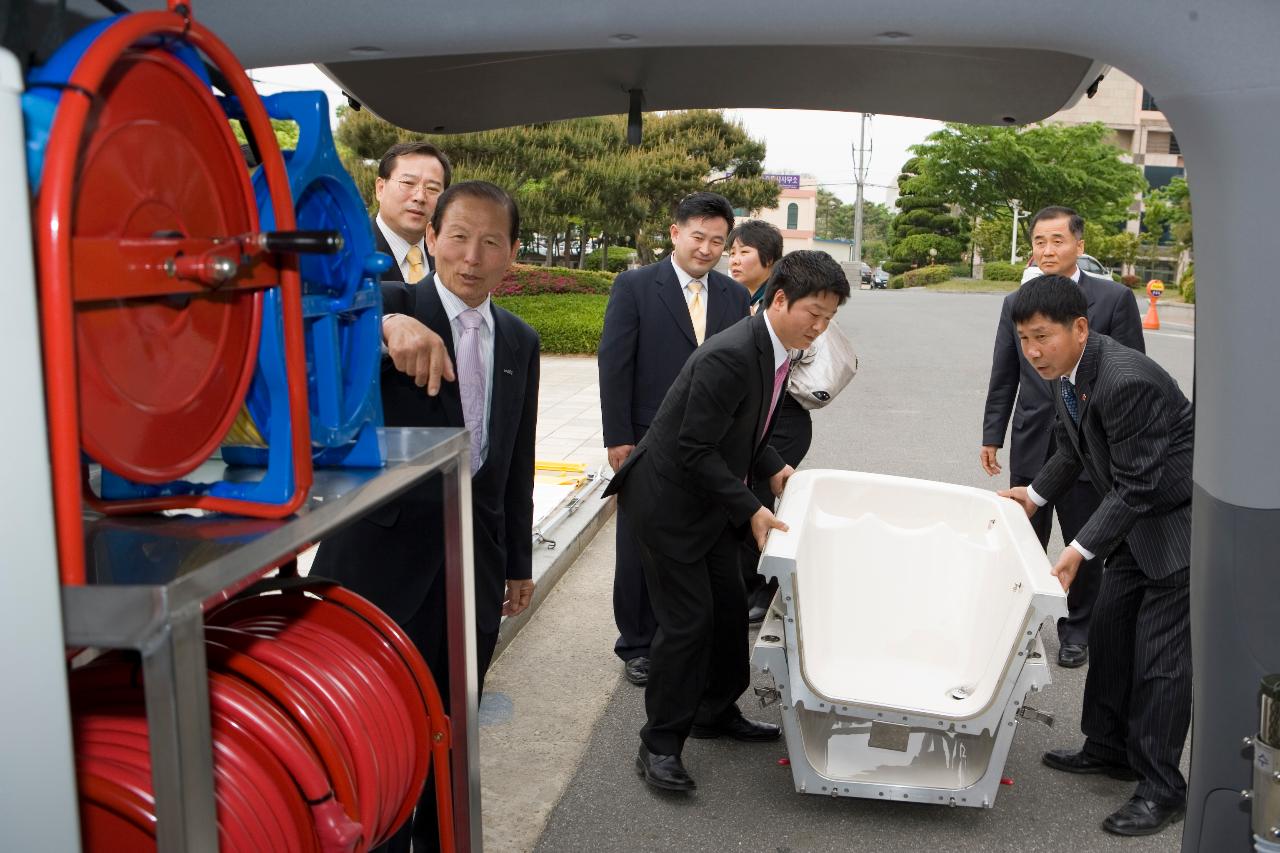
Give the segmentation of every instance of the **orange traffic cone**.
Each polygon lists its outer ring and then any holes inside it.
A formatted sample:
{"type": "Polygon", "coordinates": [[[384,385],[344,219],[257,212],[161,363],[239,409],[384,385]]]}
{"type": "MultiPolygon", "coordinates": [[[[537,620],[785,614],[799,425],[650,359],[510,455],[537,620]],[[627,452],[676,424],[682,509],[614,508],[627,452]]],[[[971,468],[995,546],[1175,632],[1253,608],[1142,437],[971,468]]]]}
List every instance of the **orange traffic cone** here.
{"type": "Polygon", "coordinates": [[[1150,302],[1148,311],[1143,320],[1142,327],[1149,330],[1159,330],[1160,324],[1157,309],[1157,301],[1162,294],[1164,286],[1162,282],[1157,279],[1152,279],[1147,284],[1147,290],[1150,302]]]}

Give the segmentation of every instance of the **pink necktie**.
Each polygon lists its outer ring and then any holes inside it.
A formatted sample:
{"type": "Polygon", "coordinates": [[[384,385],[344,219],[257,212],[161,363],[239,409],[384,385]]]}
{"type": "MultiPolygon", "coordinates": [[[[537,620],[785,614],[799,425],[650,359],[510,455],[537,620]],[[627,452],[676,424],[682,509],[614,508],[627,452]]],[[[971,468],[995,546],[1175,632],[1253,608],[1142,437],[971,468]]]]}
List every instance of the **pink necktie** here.
{"type": "Polygon", "coordinates": [[[481,455],[484,444],[485,422],[484,414],[486,394],[486,379],[481,352],[481,335],[480,328],[484,318],[477,309],[466,309],[457,318],[463,328],[458,344],[457,356],[458,378],[465,426],[470,431],[471,443],[471,467],[473,475],[478,470],[482,463],[481,455]]]}
{"type": "MultiPolygon", "coordinates": [[[[774,381],[772,398],[768,415],[765,420],[764,430],[767,431],[769,423],[773,416],[779,401],[782,390],[785,386],[789,370],[790,364],[789,359],[783,362],[776,372],[774,381]]],[[[759,439],[762,441],[764,437],[763,431],[759,439]]]]}

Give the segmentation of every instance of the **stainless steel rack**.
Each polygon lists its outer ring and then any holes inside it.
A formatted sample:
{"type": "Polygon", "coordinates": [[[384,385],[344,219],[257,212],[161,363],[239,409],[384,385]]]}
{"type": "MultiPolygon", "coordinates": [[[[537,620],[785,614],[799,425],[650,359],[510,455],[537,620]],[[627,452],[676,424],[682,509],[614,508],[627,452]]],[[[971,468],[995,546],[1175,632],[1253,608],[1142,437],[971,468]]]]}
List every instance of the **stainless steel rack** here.
{"type": "MultiPolygon", "coordinates": [[[[481,851],[474,617],[474,577],[472,569],[470,447],[465,430],[449,428],[383,429],[389,463],[382,469],[317,469],[309,501],[294,516],[281,520],[248,519],[224,515],[173,515],[121,518],[85,513],[87,585],[62,587],[65,644],[71,647],[131,649],[141,653],[158,825],[159,851],[217,851],[217,837],[203,616],[204,609],[243,590],[268,571],[434,474],[443,477],[451,708],[453,792],[459,851],[481,851]]],[[[198,482],[224,475],[252,479],[260,474],[253,469],[230,469],[214,460],[191,475],[198,482]]]]}

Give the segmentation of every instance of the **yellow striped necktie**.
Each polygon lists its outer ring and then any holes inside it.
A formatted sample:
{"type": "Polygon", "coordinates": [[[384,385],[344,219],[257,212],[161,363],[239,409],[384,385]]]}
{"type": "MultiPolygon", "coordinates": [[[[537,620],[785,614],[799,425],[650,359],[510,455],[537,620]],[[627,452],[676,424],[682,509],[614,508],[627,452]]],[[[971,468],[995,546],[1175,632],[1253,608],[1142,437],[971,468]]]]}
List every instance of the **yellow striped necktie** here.
{"type": "Polygon", "coordinates": [[[406,260],[409,266],[409,271],[405,281],[409,284],[417,284],[424,276],[426,271],[422,249],[416,244],[411,245],[406,256],[406,260]]]}

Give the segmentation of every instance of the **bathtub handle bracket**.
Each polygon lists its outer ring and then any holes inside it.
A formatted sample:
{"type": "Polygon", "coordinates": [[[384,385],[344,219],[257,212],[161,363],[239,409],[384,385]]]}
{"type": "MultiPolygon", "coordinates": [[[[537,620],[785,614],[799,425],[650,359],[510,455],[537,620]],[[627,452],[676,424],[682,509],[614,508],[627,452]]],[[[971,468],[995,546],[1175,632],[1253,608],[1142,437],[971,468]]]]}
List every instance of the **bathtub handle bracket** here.
{"type": "Polygon", "coordinates": [[[1018,718],[1040,723],[1050,727],[1054,726],[1054,716],[1049,713],[1041,711],[1024,704],[1017,710],[1016,715],[1018,718]]]}

